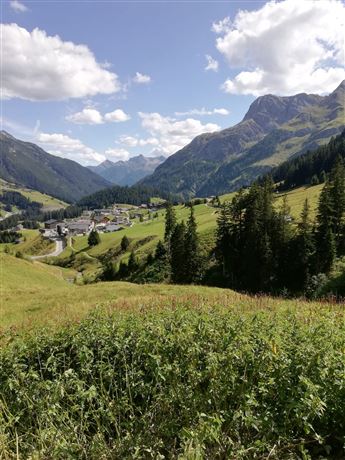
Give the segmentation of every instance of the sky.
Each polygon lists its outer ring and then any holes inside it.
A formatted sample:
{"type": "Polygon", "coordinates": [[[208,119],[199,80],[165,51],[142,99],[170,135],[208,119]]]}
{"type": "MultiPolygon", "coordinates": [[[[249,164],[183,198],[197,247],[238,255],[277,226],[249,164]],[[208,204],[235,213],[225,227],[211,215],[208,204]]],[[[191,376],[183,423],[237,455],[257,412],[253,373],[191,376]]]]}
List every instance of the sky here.
{"type": "Polygon", "coordinates": [[[284,96],[305,92],[323,94],[333,91],[345,77],[344,63],[345,5],[342,0],[225,1],[95,1],[55,1],[1,0],[1,128],[20,139],[36,143],[50,153],[77,161],[83,165],[95,165],[107,159],[112,161],[125,160],[139,154],[148,156],[171,155],[202,133],[215,131],[232,126],[240,121],[255,98],[269,93],[284,96]]]}

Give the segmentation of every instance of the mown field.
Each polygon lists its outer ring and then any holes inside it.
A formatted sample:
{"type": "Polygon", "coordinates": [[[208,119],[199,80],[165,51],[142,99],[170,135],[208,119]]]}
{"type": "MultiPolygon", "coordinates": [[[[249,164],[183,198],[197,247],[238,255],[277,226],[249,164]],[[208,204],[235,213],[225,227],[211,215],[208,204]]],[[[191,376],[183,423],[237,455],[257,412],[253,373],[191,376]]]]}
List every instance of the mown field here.
{"type": "Polygon", "coordinates": [[[63,459],[277,459],[344,459],[345,409],[345,336],[344,305],[245,296],[229,290],[192,286],[138,285],[114,282],[77,286],[68,282],[69,273],[62,269],[1,254],[2,296],[0,371],[0,458],[63,459]]]}

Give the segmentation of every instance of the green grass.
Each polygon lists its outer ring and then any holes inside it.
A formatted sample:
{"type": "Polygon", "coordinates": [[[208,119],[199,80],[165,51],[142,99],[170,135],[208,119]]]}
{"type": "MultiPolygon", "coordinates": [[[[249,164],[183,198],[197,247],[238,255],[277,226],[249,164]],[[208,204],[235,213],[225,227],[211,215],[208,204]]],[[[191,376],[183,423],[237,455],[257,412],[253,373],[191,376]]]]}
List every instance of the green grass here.
{"type": "Polygon", "coordinates": [[[140,302],[146,299],[151,300],[158,297],[181,295],[189,296],[198,294],[215,296],[226,291],[220,289],[192,286],[152,285],[138,285],[124,282],[100,283],[80,286],[65,280],[73,281],[76,275],[76,271],[48,265],[37,261],[34,262],[17,258],[6,254],[0,254],[1,282],[1,305],[0,326],[5,330],[11,327],[22,329],[28,329],[46,324],[62,324],[82,318],[89,311],[100,305],[110,307],[119,303],[126,308],[127,302],[140,302]]]}
{"type": "Polygon", "coordinates": [[[291,208],[291,214],[294,219],[299,220],[303,207],[305,199],[307,199],[310,207],[310,213],[312,218],[315,218],[318,204],[319,197],[324,184],[313,186],[305,186],[297,188],[288,192],[279,194],[276,201],[278,207],[282,203],[284,194],[287,198],[288,204],[291,208]]]}
{"type": "Polygon", "coordinates": [[[63,202],[63,201],[46,194],[33,190],[22,187],[12,184],[0,179],[0,186],[2,191],[16,191],[20,193],[24,196],[32,201],[40,202],[43,206],[43,210],[46,211],[68,207],[67,203],[63,202]]]}
{"type": "MultiPolygon", "coordinates": [[[[46,273],[41,282],[35,275],[35,290],[42,282],[46,289],[54,289],[55,298],[40,292],[48,312],[56,308],[67,324],[63,327],[32,331],[18,337],[13,329],[4,333],[0,372],[0,458],[104,459],[235,459],[270,459],[274,460],[342,458],[344,439],[345,386],[344,381],[344,312],[341,306],[245,296],[217,289],[174,286],[137,286],[126,283],[104,283],[94,286],[69,286],[70,297],[66,297],[63,281],[52,273],[50,282],[46,273]],[[74,304],[75,316],[70,304],[82,294],[89,304],[104,304],[81,321],[86,308],[74,304]]],[[[32,321],[46,313],[32,310],[32,321]]],[[[27,275],[29,271],[15,266],[12,271],[27,275]]],[[[39,306],[37,293],[35,307],[39,306]]]]}

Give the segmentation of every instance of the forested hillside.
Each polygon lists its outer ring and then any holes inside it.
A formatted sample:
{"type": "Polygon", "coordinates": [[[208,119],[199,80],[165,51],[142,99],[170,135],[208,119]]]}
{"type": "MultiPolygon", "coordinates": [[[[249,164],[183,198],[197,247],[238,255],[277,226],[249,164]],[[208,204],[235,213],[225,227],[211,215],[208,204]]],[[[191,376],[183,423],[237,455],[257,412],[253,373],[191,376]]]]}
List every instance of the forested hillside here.
{"type": "Polygon", "coordinates": [[[317,150],[308,152],[302,155],[288,161],[273,169],[270,173],[274,181],[279,184],[279,189],[284,190],[302,185],[310,184],[314,185],[325,182],[326,176],[331,170],[339,157],[345,159],[345,129],[340,135],[332,139],[327,145],[319,147],[317,150]]]}
{"type": "Polygon", "coordinates": [[[104,188],[110,185],[106,180],[82,166],[77,162],[55,156],[48,153],[36,145],[32,143],[20,141],[4,131],[1,131],[0,136],[1,155],[0,174],[0,178],[6,181],[30,188],[37,191],[48,194],[70,203],[75,201],[88,194],[104,188]]]}

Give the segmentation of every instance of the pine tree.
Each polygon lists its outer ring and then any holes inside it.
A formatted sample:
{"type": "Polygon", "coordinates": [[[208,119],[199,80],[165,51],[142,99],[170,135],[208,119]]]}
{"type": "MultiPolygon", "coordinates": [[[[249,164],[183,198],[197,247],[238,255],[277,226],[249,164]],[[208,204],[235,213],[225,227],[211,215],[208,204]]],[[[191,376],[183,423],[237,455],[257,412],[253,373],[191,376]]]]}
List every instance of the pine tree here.
{"type": "Polygon", "coordinates": [[[313,258],[315,250],[315,246],[313,236],[313,231],[312,224],[310,220],[310,209],[308,200],[306,198],[301,215],[301,220],[298,226],[298,231],[293,248],[293,258],[294,256],[293,270],[291,284],[295,290],[304,292],[308,285],[311,275],[314,274],[313,262],[313,258]]]}
{"type": "Polygon", "coordinates": [[[165,228],[164,241],[169,242],[171,236],[175,228],[177,220],[176,221],[176,216],[175,211],[173,206],[169,201],[167,204],[165,218],[165,228]]]}
{"type": "Polygon", "coordinates": [[[128,269],[130,273],[131,273],[135,272],[138,268],[139,266],[138,261],[135,255],[134,251],[131,251],[130,256],[128,262],[128,269]]]}
{"type": "Polygon", "coordinates": [[[90,247],[98,245],[100,242],[100,237],[97,231],[98,230],[92,230],[89,235],[88,238],[88,244],[90,247]]]}
{"type": "Polygon", "coordinates": [[[333,208],[333,214],[332,218],[333,222],[332,230],[334,234],[337,244],[339,243],[339,240],[342,229],[343,218],[345,214],[345,169],[343,160],[339,156],[336,161],[335,165],[331,171],[330,175],[329,184],[329,193],[333,208]]]}
{"type": "Polygon", "coordinates": [[[185,278],[184,283],[190,283],[197,282],[199,278],[200,274],[201,264],[201,260],[199,250],[199,245],[197,231],[197,225],[195,219],[193,206],[191,206],[190,211],[190,215],[187,224],[186,232],[185,237],[185,278]]]}
{"type": "Polygon", "coordinates": [[[115,279],[116,277],[116,270],[111,260],[106,260],[104,263],[102,272],[101,277],[102,280],[105,281],[111,281],[115,279]]]}
{"type": "Polygon", "coordinates": [[[218,262],[222,269],[222,274],[225,279],[229,278],[229,258],[228,251],[230,243],[230,208],[228,203],[224,203],[221,207],[219,215],[217,219],[216,242],[215,252],[216,258],[218,262]]]}
{"type": "Polygon", "coordinates": [[[166,258],[167,252],[163,242],[160,239],[156,247],[155,254],[155,259],[160,259],[158,260],[164,259],[166,258]]]}
{"type": "Polygon", "coordinates": [[[278,289],[287,288],[289,284],[291,269],[290,269],[292,261],[291,258],[290,243],[293,236],[290,211],[291,212],[286,195],[284,195],[282,203],[274,220],[276,224],[272,230],[272,239],[273,259],[275,283],[278,289]]]}
{"type": "Polygon", "coordinates": [[[170,240],[170,251],[171,255],[170,259],[171,269],[171,274],[172,282],[177,284],[186,282],[185,281],[185,240],[186,228],[184,222],[175,225],[175,227],[170,240]]]}
{"type": "Polygon", "coordinates": [[[121,251],[125,253],[128,248],[130,244],[130,242],[127,236],[125,235],[124,235],[121,240],[121,251]]]}
{"type": "Polygon", "coordinates": [[[320,195],[317,219],[316,242],[317,242],[316,249],[317,247],[316,256],[316,266],[318,271],[328,273],[330,270],[334,261],[336,253],[336,244],[333,230],[334,228],[334,223],[335,211],[331,191],[331,185],[329,181],[327,181],[320,195]]]}

